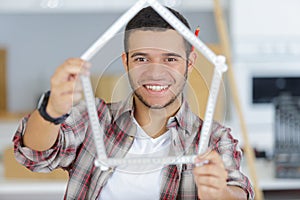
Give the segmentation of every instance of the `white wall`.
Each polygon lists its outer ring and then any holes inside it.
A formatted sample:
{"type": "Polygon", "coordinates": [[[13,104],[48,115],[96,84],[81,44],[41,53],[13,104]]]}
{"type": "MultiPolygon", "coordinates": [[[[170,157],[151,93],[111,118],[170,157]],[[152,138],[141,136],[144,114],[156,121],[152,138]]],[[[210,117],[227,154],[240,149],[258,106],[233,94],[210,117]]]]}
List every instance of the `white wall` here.
{"type": "MultiPolygon", "coordinates": [[[[9,111],[15,112],[22,111],[26,111],[34,109],[38,98],[41,93],[49,88],[49,80],[56,67],[64,61],[64,59],[71,57],[79,57],[122,13],[94,13],[90,14],[80,13],[71,13],[65,14],[61,13],[35,14],[24,14],[20,13],[12,14],[0,14],[0,46],[7,48],[8,52],[7,74],[8,86],[8,105],[9,111]]],[[[214,23],[213,12],[190,12],[184,14],[189,20],[194,30],[199,24],[201,28],[201,37],[205,43],[213,43],[217,41],[217,35],[214,23]]],[[[109,56],[115,52],[114,48],[105,48],[105,55],[109,56]]],[[[123,70],[119,63],[115,63],[113,67],[114,71],[123,70]]]]}

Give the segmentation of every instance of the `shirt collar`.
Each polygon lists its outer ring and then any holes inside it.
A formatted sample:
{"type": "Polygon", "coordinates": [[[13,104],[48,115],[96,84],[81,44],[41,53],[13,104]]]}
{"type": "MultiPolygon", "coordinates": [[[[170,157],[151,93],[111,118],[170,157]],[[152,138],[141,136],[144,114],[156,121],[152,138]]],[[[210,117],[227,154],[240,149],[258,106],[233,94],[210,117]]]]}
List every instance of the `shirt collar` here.
{"type": "MultiPolygon", "coordinates": [[[[185,130],[187,134],[191,134],[195,131],[194,128],[199,126],[200,121],[199,121],[197,116],[191,111],[189,106],[188,103],[184,97],[180,108],[174,116],[169,118],[167,125],[167,129],[172,127],[177,126],[185,130]]],[[[133,94],[130,94],[125,100],[113,105],[115,108],[116,113],[114,118],[116,122],[123,114],[128,113],[132,118],[134,111],[133,94]]]]}
{"type": "Polygon", "coordinates": [[[115,111],[114,121],[117,121],[123,114],[128,113],[132,118],[133,116],[134,111],[133,102],[133,94],[130,94],[124,101],[120,101],[120,102],[112,104],[112,110],[116,110],[115,111]]]}
{"type": "Polygon", "coordinates": [[[170,128],[176,126],[176,125],[185,130],[188,135],[190,135],[195,131],[194,128],[199,127],[199,121],[197,116],[191,111],[187,101],[183,97],[183,101],[181,106],[177,113],[176,112],[175,116],[170,118],[168,122],[167,127],[170,128]]]}

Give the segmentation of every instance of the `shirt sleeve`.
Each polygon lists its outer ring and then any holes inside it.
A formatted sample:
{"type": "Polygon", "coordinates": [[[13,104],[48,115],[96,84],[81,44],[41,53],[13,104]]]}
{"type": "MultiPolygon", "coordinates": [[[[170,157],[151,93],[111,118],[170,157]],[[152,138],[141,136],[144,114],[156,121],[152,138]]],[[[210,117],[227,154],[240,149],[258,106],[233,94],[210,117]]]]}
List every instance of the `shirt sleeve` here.
{"type": "MultiPolygon", "coordinates": [[[[88,126],[88,115],[85,108],[85,103],[83,102],[78,105],[72,109],[70,116],[67,118],[65,122],[61,124],[59,132],[58,137],[54,145],[49,149],[45,151],[36,151],[29,148],[23,145],[23,136],[26,128],[27,122],[29,117],[23,118],[13,138],[14,147],[14,151],[15,157],[18,162],[26,167],[32,171],[41,172],[48,172],[59,167],[65,169],[69,167],[76,157],[76,153],[81,144],[84,142],[85,136],[88,126]]],[[[43,134],[42,132],[39,134],[43,134]]]]}
{"type": "Polygon", "coordinates": [[[242,157],[242,153],[240,148],[238,146],[238,140],[234,139],[231,134],[230,135],[231,130],[220,125],[215,124],[212,129],[213,132],[211,140],[211,145],[218,151],[222,158],[225,166],[228,172],[228,176],[227,183],[229,185],[241,187],[244,191],[246,191],[248,195],[248,199],[254,199],[254,191],[251,183],[247,176],[246,176],[241,172],[240,165],[242,157]]]}

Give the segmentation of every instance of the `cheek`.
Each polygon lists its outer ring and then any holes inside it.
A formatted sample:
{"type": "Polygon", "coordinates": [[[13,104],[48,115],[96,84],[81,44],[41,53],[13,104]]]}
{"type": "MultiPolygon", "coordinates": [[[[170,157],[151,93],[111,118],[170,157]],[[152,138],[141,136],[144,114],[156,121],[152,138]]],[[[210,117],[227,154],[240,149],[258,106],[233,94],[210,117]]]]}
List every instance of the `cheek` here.
{"type": "Polygon", "coordinates": [[[158,65],[150,65],[144,64],[146,65],[132,66],[132,65],[128,68],[128,72],[132,82],[136,84],[137,84],[139,80],[158,79],[163,79],[167,81],[173,82],[181,82],[185,80],[186,67],[183,66],[185,65],[162,65],[164,64],[158,65]]]}
{"type": "Polygon", "coordinates": [[[132,68],[127,71],[129,72],[127,72],[130,77],[133,82],[134,80],[134,83],[138,82],[139,78],[140,80],[142,76],[143,78],[143,75],[144,71],[140,69],[142,68],[137,67],[136,68],[132,68]]]}
{"type": "Polygon", "coordinates": [[[172,73],[181,74],[183,77],[187,69],[187,65],[185,61],[179,61],[181,62],[172,63],[167,66],[167,68],[171,70],[172,71],[174,72],[172,73]]]}
{"type": "Polygon", "coordinates": [[[179,69],[181,70],[173,70],[171,73],[172,77],[176,80],[182,82],[180,81],[185,81],[186,77],[185,78],[186,74],[186,70],[179,69]]]}

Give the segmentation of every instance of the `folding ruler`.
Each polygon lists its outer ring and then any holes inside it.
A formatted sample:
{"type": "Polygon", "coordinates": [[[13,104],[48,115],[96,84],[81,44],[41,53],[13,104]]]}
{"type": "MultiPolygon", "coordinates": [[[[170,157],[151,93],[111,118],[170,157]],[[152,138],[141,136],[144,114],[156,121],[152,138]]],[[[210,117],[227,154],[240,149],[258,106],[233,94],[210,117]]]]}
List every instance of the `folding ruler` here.
{"type": "MultiPolygon", "coordinates": [[[[226,60],[224,56],[220,55],[216,55],[175,16],[166,8],[156,0],[139,0],[126,12],[101,36],[95,42],[81,57],[84,60],[88,61],[109,41],[117,34],[120,29],[124,26],[147,4],[149,5],[171,25],[188,41],[198,50],[215,66],[207,105],[200,137],[198,154],[203,154],[207,151],[210,135],[210,131],[213,120],[213,118],[216,102],[223,73],[227,70],[226,60]]],[[[96,166],[101,167],[102,170],[106,170],[112,167],[124,164],[130,165],[131,164],[146,164],[158,164],[167,165],[189,163],[193,163],[197,155],[193,155],[177,157],[139,158],[108,158],[106,152],[103,139],[104,131],[100,126],[95,104],[95,99],[90,80],[88,76],[81,76],[81,79],[89,117],[90,123],[92,129],[97,155],[95,162],[96,166]]]]}

